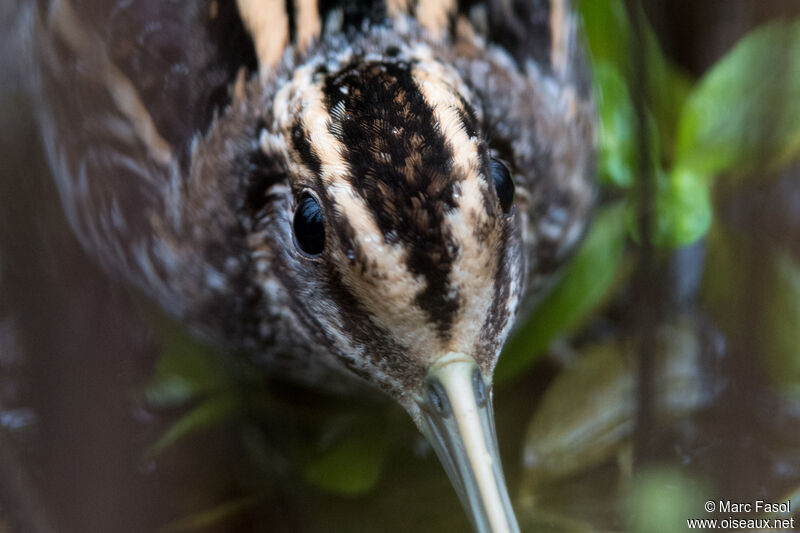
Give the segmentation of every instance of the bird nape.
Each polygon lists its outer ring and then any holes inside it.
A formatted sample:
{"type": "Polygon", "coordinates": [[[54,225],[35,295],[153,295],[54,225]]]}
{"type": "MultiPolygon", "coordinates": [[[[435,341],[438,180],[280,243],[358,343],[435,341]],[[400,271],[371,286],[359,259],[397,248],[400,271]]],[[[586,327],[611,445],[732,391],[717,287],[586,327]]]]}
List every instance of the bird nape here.
{"type": "Polygon", "coordinates": [[[592,105],[574,17],[566,0],[264,1],[135,2],[49,0],[30,5],[38,65],[33,76],[43,140],[66,215],[82,246],[113,276],[128,281],[196,331],[254,359],[275,375],[327,388],[378,387],[405,408],[434,447],[477,531],[519,531],[499,462],[492,412],[492,375],[503,344],[517,317],[532,308],[583,234],[592,205],[592,105]]]}

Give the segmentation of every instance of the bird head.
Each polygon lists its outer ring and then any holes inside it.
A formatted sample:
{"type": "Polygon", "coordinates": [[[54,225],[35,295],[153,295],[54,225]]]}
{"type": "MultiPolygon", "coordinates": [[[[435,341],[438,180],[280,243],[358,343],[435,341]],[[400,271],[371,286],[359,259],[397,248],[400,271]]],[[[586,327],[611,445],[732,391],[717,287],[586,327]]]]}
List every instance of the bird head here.
{"type": "Polygon", "coordinates": [[[260,282],[266,291],[282,289],[301,328],[318,343],[318,350],[367,382],[387,392],[405,408],[433,444],[464,497],[478,499],[474,509],[490,509],[500,522],[510,509],[497,456],[491,410],[491,378],[501,348],[512,324],[525,274],[520,215],[515,207],[513,169],[490,149],[473,94],[453,67],[436,60],[428,50],[404,50],[393,45],[380,54],[351,56],[347,61],[312,61],[294,70],[270,100],[269,118],[259,136],[260,147],[289,179],[280,201],[273,203],[250,238],[252,248],[268,262],[260,282]]]}
{"type": "Polygon", "coordinates": [[[292,243],[287,246],[313,281],[315,298],[308,298],[319,329],[328,333],[330,347],[349,365],[414,411],[407,392],[419,389],[430,366],[445,354],[456,352],[472,356],[488,379],[515,309],[522,270],[516,214],[513,208],[514,182],[506,163],[492,157],[469,100],[471,95],[455,73],[436,61],[358,59],[329,74],[302,68],[277,96],[274,105],[285,110],[278,118],[287,142],[292,194],[292,243]]]}

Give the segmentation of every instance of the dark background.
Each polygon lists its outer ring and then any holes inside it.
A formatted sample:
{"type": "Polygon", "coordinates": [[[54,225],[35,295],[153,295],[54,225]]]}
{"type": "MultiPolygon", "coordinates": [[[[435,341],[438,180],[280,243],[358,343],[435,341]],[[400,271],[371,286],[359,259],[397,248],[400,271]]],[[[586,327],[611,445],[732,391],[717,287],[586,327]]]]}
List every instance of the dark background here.
{"type": "MultiPolygon", "coordinates": [[[[138,407],[133,393],[151,374],[161,346],[143,317],[146,304],[128,289],[113,282],[82,252],[63,216],[34,125],[35,109],[22,82],[26,36],[17,31],[17,5],[4,1],[0,15],[0,532],[152,532],[196,501],[202,503],[186,486],[206,487],[219,477],[234,479],[225,490],[246,492],[248,487],[236,483],[238,444],[218,436],[193,448],[194,457],[171,457],[168,465],[145,461],[142,452],[157,436],[161,426],[156,415],[138,407]]],[[[752,27],[776,17],[800,16],[800,2],[793,0],[672,0],[660,2],[646,1],[644,7],[667,56],[698,77],[752,27]]],[[[758,366],[745,345],[733,359],[731,374],[737,389],[718,423],[718,438],[743,443],[742,447],[710,447],[707,469],[723,471],[733,492],[750,485],[767,463],[753,459],[746,439],[757,439],[757,422],[765,413],[754,405],[761,401],[758,366]],[[752,421],[752,432],[734,432],[752,421]]],[[[225,531],[339,531],[330,521],[366,506],[366,502],[330,499],[303,488],[290,477],[269,503],[241,518],[226,522],[225,531]]],[[[412,510],[404,504],[429,498],[442,500],[437,513],[454,516],[456,527],[465,527],[456,501],[443,474],[416,490],[391,488],[392,480],[438,467],[431,458],[415,462],[411,449],[401,453],[396,466],[390,467],[371,502],[378,514],[397,515],[399,523],[416,524],[426,529],[437,522],[424,505],[412,510]]],[[[773,232],[797,243],[800,197],[797,174],[789,170],[781,181],[734,199],[734,217],[747,232],[773,232]]],[[[553,371],[544,363],[538,375],[513,388],[498,405],[499,425],[503,425],[503,413],[516,398],[536,395],[553,371]]],[[[758,305],[758,270],[749,289],[758,305]]],[[[413,427],[404,420],[406,437],[413,445],[413,427]]],[[[518,443],[503,453],[519,454],[518,443]]]]}

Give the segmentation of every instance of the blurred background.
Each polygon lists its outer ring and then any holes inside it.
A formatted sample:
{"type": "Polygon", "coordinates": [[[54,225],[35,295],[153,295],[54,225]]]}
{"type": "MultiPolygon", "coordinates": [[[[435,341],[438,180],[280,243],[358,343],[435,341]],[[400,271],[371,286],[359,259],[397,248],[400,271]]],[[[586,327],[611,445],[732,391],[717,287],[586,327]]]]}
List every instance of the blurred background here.
{"type": "MultiPolygon", "coordinates": [[[[524,531],[685,531],[688,518],[714,518],[702,508],[706,500],[764,501],[800,503],[800,5],[796,0],[576,1],[583,18],[598,110],[598,208],[585,242],[553,291],[510,340],[498,368],[494,390],[498,431],[506,474],[524,531]]],[[[198,343],[131,290],[108,279],[82,251],[68,227],[47,168],[23,80],[23,41],[13,1],[0,6],[0,532],[247,532],[468,531],[468,525],[442,468],[405,413],[380,399],[328,396],[271,380],[258,369],[198,343]]],[[[764,518],[762,512],[736,518],[764,518]]]]}

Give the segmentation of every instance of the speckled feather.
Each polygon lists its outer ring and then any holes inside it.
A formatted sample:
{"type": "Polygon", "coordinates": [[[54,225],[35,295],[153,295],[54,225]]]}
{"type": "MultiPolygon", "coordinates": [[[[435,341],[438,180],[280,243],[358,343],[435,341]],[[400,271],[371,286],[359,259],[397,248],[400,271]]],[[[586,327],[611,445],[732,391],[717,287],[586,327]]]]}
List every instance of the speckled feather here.
{"type": "Polygon", "coordinates": [[[588,220],[592,201],[592,110],[575,22],[564,0],[334,2],[260,2],[137,2],[41,0],[30,16],[40,35],[33,85],[39,96],[42,133],[67,217],[83,245],[114,275],[125,278],[200,333],[242,351],[287,377],[332,387],[365,381],[388,392],[410,410],[431,360],[450,351],[471,353],[489,376],[518,312],[530,309],[579,240],[588,220]],[[325,250],[319,257],[305,257],[293,242],[292,217],[301,193],[318,199],[325,219],[325,250]],[[517,197],[510,214],[501,211],[489,168],[490,157],[505,161],[515,178],[517,197]]]}

